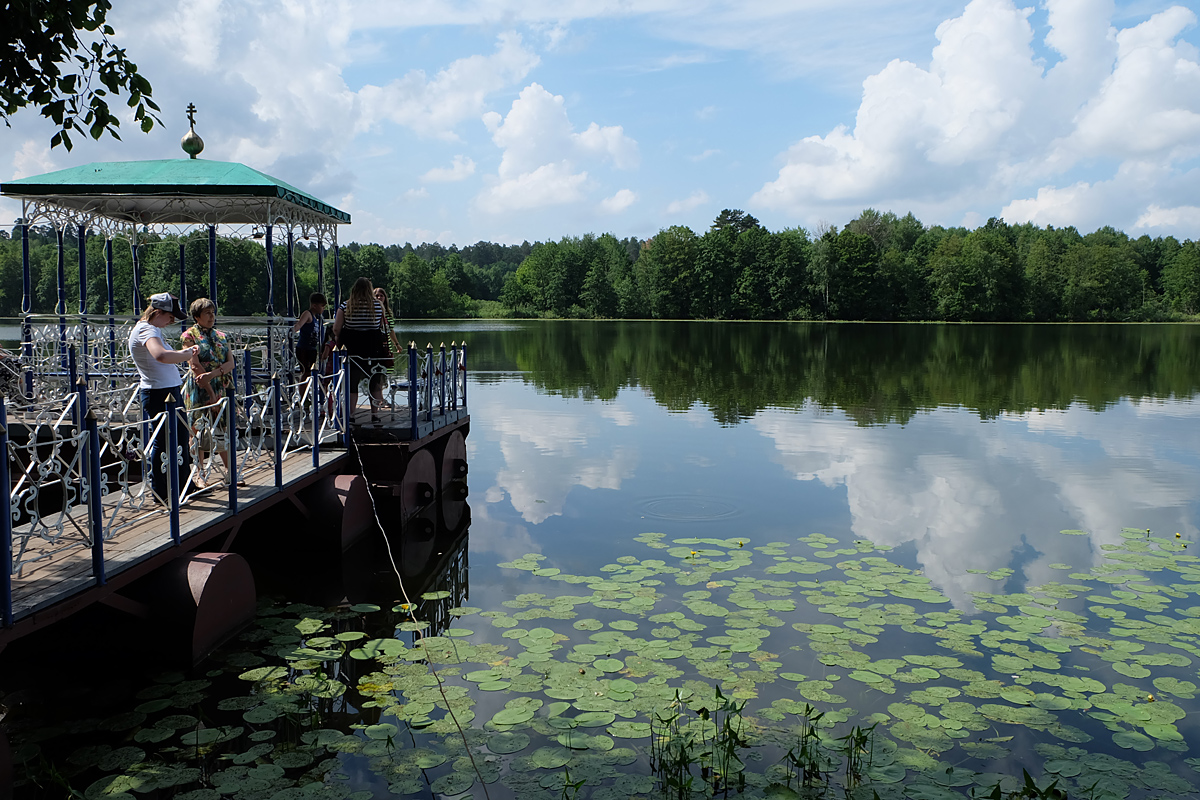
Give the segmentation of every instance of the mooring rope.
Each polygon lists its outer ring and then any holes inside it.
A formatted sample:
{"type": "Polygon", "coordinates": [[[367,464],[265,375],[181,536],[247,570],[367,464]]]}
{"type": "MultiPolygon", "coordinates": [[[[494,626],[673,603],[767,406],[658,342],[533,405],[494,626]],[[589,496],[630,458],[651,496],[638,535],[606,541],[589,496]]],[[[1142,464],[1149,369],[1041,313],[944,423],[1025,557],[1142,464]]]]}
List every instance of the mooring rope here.
{"type": "MultiPolygon", "coordinates": [[[[361,474],[368,485],[368,495],[376,525],[383,538],[390,564],[397,578],[410,620],[415,624],[419,623],[414,614],[414,605],[408,595],[400,572],[396,563],[391,545],[382,522],[366,475],[361,451],[351,430],[349,438],[357,455],[361,474]]],[[[461,725],[453,711],[450,701],[446,693],[444,683],[437,671],[429,650],[423,647],[430,671],[436,681],[447,710],[463,742],[464,748],[487,799],[490,800],[487,784],[474,758],[469,742],[461,725]]],[[[419,628],[413,632],[422,640],[425,638],[423,631],[419,628]]]]}

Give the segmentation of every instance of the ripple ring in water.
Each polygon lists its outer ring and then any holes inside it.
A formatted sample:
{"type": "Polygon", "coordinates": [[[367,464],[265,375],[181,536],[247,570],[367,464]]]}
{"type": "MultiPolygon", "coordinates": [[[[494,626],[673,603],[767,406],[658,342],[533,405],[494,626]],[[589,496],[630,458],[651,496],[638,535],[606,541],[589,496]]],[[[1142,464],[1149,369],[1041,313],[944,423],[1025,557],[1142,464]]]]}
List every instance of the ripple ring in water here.
{"type": "Polygon", "coordinates": [[[677,495],[655,498],[643,501],[640,505],[644,516],[667,520],[682,521],[699,521],[723,519],[739,515],[741,511],[730,502],[714,498],[691,495],[677,495]]]}

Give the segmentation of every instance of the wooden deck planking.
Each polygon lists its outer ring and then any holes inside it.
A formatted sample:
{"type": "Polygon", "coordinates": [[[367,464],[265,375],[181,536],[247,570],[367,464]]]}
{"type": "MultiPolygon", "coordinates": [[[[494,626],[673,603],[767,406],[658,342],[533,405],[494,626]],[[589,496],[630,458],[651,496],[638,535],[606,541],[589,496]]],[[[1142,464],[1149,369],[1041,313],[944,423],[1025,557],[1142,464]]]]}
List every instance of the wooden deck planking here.
{"type": "MultiPolygon", "coordinates": [[[[59,553],[46,561],[29,565],[23,575],[13,577],[13,619],[22,618],[88,589],[96,584],[92,576],[91,548],[81,542],[79,547],[59,553]]],[[[158,553],[175,546],[170,536],[169,516],[167,509],[154,505],[154,511],[126,509],[117,516],[116,525],[141,516],[145,517],[106,542],[104,550],[106,574],[111,577],[158,553]]],[[[233,516],[229,510],[227,487],[219,487],[191,499],[180,511],[180,541],[185,541],[215,524],[233,516]]],[[[258,502],[276,494],[273,465],[268,465],[241,477],[250,485],[238,488],[239,512],[249,509],[258,502]]],[[[302,451],[285,458],[283,465],[283,483],[286,487],[314,472],[309,451],[302,451]]],[[[325,451],[320,454],[321,469],[347,457],[344,451],[325,451]]],[[[111,494],[109,513],[117,499],[111,494]]]]}

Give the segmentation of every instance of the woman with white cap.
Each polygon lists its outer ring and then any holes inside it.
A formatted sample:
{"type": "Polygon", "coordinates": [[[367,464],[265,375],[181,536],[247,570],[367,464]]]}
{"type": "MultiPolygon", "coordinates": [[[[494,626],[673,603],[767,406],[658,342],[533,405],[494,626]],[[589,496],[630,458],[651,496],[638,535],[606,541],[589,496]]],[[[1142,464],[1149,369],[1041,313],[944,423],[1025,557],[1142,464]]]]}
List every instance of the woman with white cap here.
{"type": "MultiPolygon", "coordinates": [[[[129,349],[140,376],[139,386],[141,405],[146,417],[152,419],[166,409],[167,398],[173,398],[178,407],[182,408],[183,400],[181,392],[182,380],[178,365],[188,362],[198,352],[196,346],[174,351],[163,337],[163,329],[174,321],[186,318],[177,298],[165,292],[150,296],[149,304],[132,330],[128,340],[129,349]]],[[[168,484],[165,460],[161,457],[166,448],[167,431],[165,426],[151,445],[147,463],[143,470],[148,476],[155,500],[167,504],[168,484]]],[[[179,441],[185,443],[189,440],[187,425],[177,419],[175,423],[179,432],[179,441]]],[[[190,465],[190,454],[184,446],[182,473],[190,465]]]]}

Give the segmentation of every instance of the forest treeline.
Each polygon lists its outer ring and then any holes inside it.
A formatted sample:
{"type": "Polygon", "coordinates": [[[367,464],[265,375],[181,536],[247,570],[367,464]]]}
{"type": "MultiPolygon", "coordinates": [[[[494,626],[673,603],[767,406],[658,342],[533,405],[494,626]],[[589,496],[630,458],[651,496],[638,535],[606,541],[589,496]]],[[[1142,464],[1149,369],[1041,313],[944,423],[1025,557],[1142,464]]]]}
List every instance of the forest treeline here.
{"type": "MultiPolygon", "coordinates": [[[[743,211],[726,209],[703,234],[684,226],[667,227],[647,240],[593,234],[519,246],[481,242],[469,246],[348,244],[339,250],[343,294],[359,275],[389,289],[395,313],[401,318],[486,316],[654,319],[1046,321],[1114,321],[1179,319],[1200,312],[1200,243],[1168,237],[1132,237],[1108,226],[1084,235],[1075,229],[1012,224],[994,218],[977,228],[926,226],[913,216],[867,209],[841,228],[769,230],[743,211]]],[[[271,295],[265,251],[259,240],[218,240],[220,313],[238,316],[264,313],[271,295]]],[[[207,238],[200,232],[182,239],[171,237],[149,241],[140,247],[141,295],[179,288],[179,246],[182,241],[190,297],[208,293],[207,238]]],[[[35,312],[53,313],[57,299],[57,240],[53,229],[34,228],[30,237],[35,312]]],[[[0,317],[21,313],[20,231],[0,232],[0,317]]],[[[89,312],[106,312],[103,241],[93,236],[86,243],[89,312]]],[[[129,244],[118,241],[113,246],[117,311],[125,314],[131,309],[134,284],[129,244]]],[[[296,291],[302,305],[317,285],[317,249],[301,242],[294,249],[296,291]]],[[[67,312],[78,308],[78,250],[73,236],[65,236],[67,312]]],[[[275,247],[274,313],[284,313],[285,249],[275,247]]],[[[333,256],[325,254],[326,287],[332,286],[333,256]]]]}
{"type": "Polygon", "coordinates": [[[984,324],[966,326],[883,324],[713,325],[595,321],[568,325],[511,325],[492,330],[449,328],[445,336],[470,340],[470,360],[477,382],[510,380],[514,372],[546,394],[614,401],[623,390],[634,386],[666,408],[683,412],[702,404],[722,424],[737,424],[769,408],[840,410],[861,425],[906,423],[922,412],[941,407],[965,408],[985,419],[1050,409],[1066,409],[1077,402],[1096,412],[1121,401],[1194,397],[1200,390],[1200,327],[1192,325],[1084,326],[1008,326],[984,324]]]}

